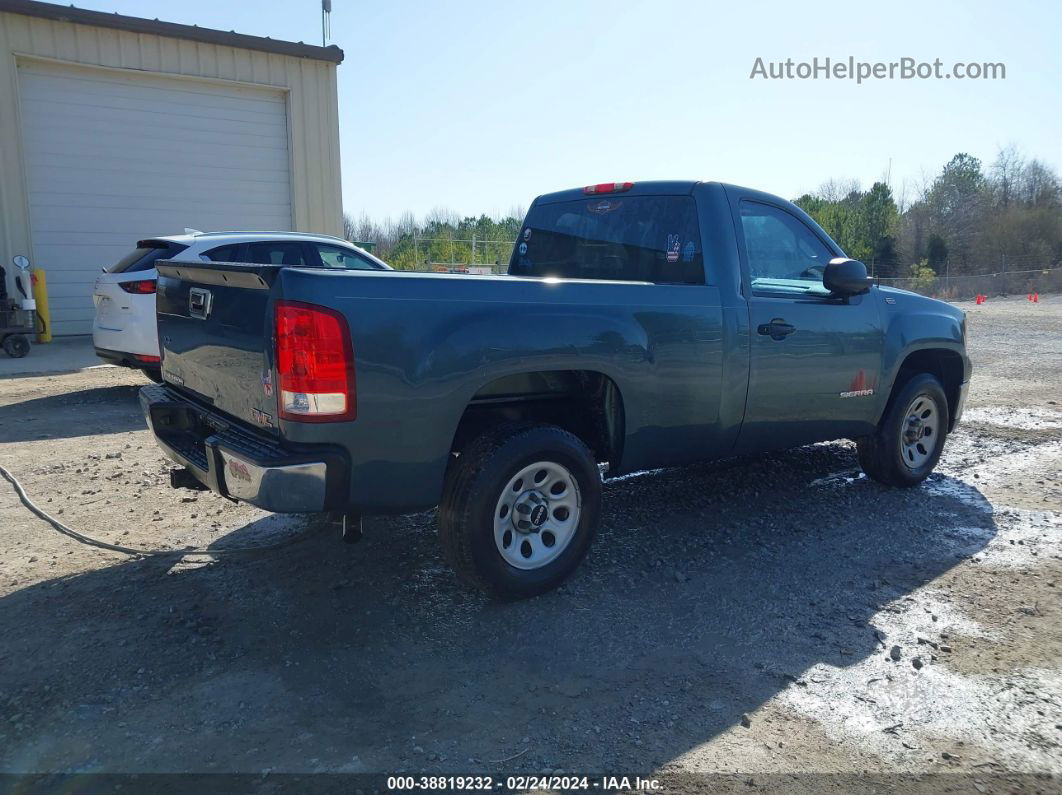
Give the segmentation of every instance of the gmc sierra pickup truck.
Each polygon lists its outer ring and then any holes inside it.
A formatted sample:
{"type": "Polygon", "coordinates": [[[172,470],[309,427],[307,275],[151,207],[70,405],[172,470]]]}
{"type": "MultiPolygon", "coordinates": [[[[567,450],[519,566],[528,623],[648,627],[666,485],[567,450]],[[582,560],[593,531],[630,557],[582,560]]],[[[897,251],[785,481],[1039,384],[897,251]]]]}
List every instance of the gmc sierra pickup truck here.
{"type": "Polygon", "coordinates": [[[573,571],[587,552],[599,522],[603,464],[610,475],[773,450],[840,438],[855,439],[865,474],[889,486],[912,487],[928,477],[962,411],[970,376],[964,313],[946,303],[875,284],[810,217],[788,201],[754,190],[712,182],[605,183],[538,197],[529,209],[504,277],[381,271],[332,271],[267,265],[170,261],[159,266],[157,314],[164,384],[142,389],[141,406],[160,445],[180,466],[171,475],[175,486],[203,488],[277,512],[333,513],[353,536],[363,515],[414,512],[438,506],[439,537],[446,557],[461,577],[501,597],[527,597],[553,588],[573,571]]]}

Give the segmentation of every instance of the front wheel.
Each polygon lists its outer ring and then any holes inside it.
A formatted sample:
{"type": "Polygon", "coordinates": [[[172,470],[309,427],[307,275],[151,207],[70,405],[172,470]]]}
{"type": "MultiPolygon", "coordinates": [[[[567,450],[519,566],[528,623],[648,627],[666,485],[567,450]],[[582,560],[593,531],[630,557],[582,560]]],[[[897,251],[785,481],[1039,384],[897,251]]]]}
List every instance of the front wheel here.
{"type": "Polygon", "coordinates": [[[856,441],[860,464],[868,476],[887,485],[910,488],[926,479],[939,461],[948,430],[950,417],[947,399],[940,381],[932,374],[922,373],[915,376],[905,383],[893,397],[876,433],[856,441]]]}
{"type": "Polygon", "coordinates": [[[571,574],[585,556],[598,526],[602,488],[600,474],[590,451],[579,438],[555,426],[522,424],[503,426],[480,437],[452,461],[439,510],[439,534],[445,558],[463,580],[500,598],[526,598],[553,589],[571,574]]]}

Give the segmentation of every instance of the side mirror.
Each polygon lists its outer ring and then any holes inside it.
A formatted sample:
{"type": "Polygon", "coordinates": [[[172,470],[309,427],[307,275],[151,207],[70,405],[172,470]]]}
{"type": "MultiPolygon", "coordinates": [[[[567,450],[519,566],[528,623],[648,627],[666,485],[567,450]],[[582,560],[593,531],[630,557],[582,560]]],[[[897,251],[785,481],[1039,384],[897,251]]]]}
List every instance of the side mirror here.
{"type": "Polygon", "coordinates": [[[867,292],[874,282],[872,278],[868,277],[866,267],[862,262],[847,258],[839,257],[830,260],[824,269],[823,278],[823,285],[832,293],[845,296],[858,295],[867,292]]]}

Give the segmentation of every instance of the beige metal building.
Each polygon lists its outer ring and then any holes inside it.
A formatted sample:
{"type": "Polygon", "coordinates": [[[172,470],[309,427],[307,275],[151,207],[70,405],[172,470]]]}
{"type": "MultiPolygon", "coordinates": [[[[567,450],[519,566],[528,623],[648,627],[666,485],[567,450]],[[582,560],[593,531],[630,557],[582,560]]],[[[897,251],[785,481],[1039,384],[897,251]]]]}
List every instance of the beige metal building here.
{"type": "Polygon", "coordinates": [[[47,271],[54,334],[88,334],[93,314],[92,287],[99,270],[133,249],[138,239],[182,232],[185,227],[203,230],[289,230],[342,235],[342,220],[336,70],[344,52],[335,46],[320,47],[25,0],[0,0],[0,263],[6,268],[9,292],[13,292],[13,257],[22,253],[47,271]]]}

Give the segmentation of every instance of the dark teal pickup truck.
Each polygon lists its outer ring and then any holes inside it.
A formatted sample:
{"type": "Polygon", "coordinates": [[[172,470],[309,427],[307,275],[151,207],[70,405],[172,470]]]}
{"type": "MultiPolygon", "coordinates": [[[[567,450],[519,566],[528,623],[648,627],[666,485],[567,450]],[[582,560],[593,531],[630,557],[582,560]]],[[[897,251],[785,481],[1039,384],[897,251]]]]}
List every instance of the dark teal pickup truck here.
{"type": "Polygon", "coordinates": [[[588,550],[599,520],[603,464],[610,475],[845,438],[856,440],[862,467],[871,478],[893,486],[915,486],[928,476],[961,413],[970,377],[964,313],[946,303],[873,284],[861,263],[849,259],[812,219],[790,202],[750,189],[710,182],[605,183],[538,197],[524,220],[505,276],[326,270],[295,267],[171,261],[159,267],[157,306],[164,384],[142,389],[141,404],[158,442],[175,462],[173,485],[209,489],[275,512],[333,512],[353,535],[362,515],[413,512],[439,505],[439,535],[447,558],[462,577],[500,596],[523,597],[553,588],[574,570],[588,550]]]}

